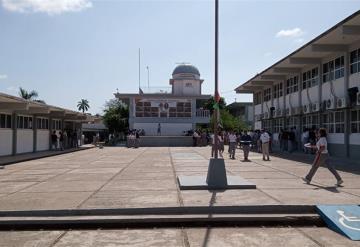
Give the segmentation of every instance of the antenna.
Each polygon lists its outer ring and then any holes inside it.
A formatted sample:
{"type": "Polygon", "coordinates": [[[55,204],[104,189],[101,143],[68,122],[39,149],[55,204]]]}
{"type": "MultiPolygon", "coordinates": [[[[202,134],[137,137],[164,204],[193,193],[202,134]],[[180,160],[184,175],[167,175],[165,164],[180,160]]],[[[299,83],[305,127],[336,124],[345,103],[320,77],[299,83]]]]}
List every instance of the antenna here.
{"type": "Polygon", "coordinates": [[[140,61],[141,63],[140,53],[140,49],[139,47],[138,54],[138,71],[139,83],[138,81],[139,85],[139,91],[141,87],[140,86],[141,76],[141,72],[140,68],[141,64],[140,61]]]}
{"type": "Polygon", "coordinates": [[[191,65],[191,63],[187,62],[177,62],[174,64],[181,65],[191,65]]]}

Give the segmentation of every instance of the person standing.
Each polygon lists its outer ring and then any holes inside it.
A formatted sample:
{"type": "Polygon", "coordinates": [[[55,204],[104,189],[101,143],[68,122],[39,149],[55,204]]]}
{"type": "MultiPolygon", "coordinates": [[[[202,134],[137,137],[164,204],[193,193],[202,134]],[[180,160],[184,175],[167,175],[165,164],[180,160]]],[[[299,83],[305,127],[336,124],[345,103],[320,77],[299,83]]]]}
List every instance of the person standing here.
{"type": "Polygon", "coordinates": [[[139,131],[136,131],[135,134],[135,148],[139,148],[140,144],[140,138],[139,131]]]}
{"type": "Polygon", "coordinates": [[[260,139],[262,144],[261,145],[263,157],[264,162],[265,161],[270,161],[269,156],[269,145],[270,137],[268,133],[263,129],[261,131],[260,139]],[[267,157],[267,159],[264,158],[267,157]]]}
{"type": "Polygon", "coordinates": [[[235,155],[236,143],[237,138],[233,131],[231,131],[229,135],[229,149],[230,157],[231,159],[235,159],[235,155]]]}
{"type": "Polygon", "coordinates": [[[57,138],[56,131],[53,131],[52,135],[51,136],[52,150],[56,150],[57,148],[57,138]]]}
{"type": "Polygon", "coordinates": [[[246,132],[241,136],[240,143],[243,149],[244,155],[244,160],[242,161],[249,161],[248,157],[249,155],[250,147],[251,141],[252,143],[252,139],[251,136],[247,133],[249,132],[246,132]]]}
{"type": "Polygon", "coordinates": [[[326,165],[330,172],[334,175],[337,180],[336,186],[340,186],[343,182],[343,181],[339,174],[336,170],[334,166],[330,163],[328,150],[327,147],[327,140],[326,138],[327,134],[325,129],[321,128],[319,131],[319,138],[315,145],[313,145],[310,147],[317,150],[316,155],[314,161],[310,170],[303,180],[304,181],[309,185],[318,168],[322,165],[326,165]]]}
{"type": "Polygon", "coordinates": [[[62,132],[60,130],[59,135],[59,147],[62,152],[64,149],[64,136],[62,132]]]}
{"type": "Polygon", "coordinates": [[[159,123],[158,122],[157,135],[160,135],[161,137],[161,124],[159,123]]]}

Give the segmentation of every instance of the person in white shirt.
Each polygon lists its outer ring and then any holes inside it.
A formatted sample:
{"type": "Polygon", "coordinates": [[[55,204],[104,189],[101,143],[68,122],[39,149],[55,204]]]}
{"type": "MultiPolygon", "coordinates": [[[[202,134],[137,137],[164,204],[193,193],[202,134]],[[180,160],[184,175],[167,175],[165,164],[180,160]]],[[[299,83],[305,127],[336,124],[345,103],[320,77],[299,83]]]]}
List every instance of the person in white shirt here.
{"type": "Polygon", "coordinates": [[[342,178],[340,176],[336,170],[334,166],[335,165],[330,164],[329,159],[328,148],[327,150],[326,130],[322,127],[319,131],[319,138],[316,144],[316,145],[310,147],[316,149],[317,149],[317,151],[312,167],[307,175],[302,179],[308,184],[310,183],[318,168],[322,165],[326,165],[330,172],[334,175],[337,180],[337,184],[336,185],[340,186],[343,182],[342,178]]]}
{"type": "Polygon", "coordinates": [[[233,131],[231,131],[228,138],[229,138],[229,145],[230,157],[231,159],[235,159],[235,152],[237,140],[237,138],[233,131]]]}
{"type": "Polygon", "coordinates": [[[268,133],[263,129],[262,128],[260,138],[262,151],[263,157],[264,162],[265,160],[270,161],[269,156],[269,147],[270,137],[268,133]],[[264,158],[267,157],[267,159],[264,158]]]}

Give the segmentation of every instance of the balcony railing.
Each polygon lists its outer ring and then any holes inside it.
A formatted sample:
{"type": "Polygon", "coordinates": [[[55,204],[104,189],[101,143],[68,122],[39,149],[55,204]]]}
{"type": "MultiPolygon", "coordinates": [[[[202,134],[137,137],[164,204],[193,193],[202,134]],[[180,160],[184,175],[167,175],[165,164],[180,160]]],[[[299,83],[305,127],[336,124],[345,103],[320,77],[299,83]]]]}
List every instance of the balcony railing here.
{"type": "Polygon", "coordinates": [[[172,92],[172,87],[143,87],[142,89],[141,87],[141,92],[145,94],[171,94],[172,92]]]}
{"type": "Polygon", "coordinates": [[[210,116],[210,111],[208,110],[201,109],[197,109],[196,112],[196,117],[207,118],[211,117],[210,116]]]}

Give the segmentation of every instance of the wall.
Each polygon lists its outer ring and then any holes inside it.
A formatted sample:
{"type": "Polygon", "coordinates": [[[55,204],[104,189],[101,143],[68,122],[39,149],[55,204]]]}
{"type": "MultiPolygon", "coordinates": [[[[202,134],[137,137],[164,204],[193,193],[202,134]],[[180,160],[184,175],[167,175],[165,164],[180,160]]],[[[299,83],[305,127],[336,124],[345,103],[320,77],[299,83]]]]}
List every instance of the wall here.
{"type": "Polygon", "coordinates": [[[172,92],[176,95],[200,95],[201,93],[201,84],[199,80],[174,80],[173,84],[174,86],[174,92],[172,92]],[[185,85],[188,83],[192,84],[191,85],[191,87],[185,85]]]}
{"type": "MultiPolygon", "coordinates": [[[[161,134],[162,136],[171,135],[183,135],[183,131],[187,131],[192,129],[192,123],[161,123],[161,134]]],[[[134,123],[134,128],[137,129],[143,129],[145,130],[145,134],[146,136],[157,135],[158,123],[154,122],[156,123],[134,123]]]]}
{"type": "Polygon", "coordinates": [[[12,142],[13,136],[13,131],[10,129],[0,129],[0,156],[6,155],[10,155],[12,154],[12,150],[13,140],[12,142]]]}
{"type": "Polygon", "coordinates": [[[38,129],[37,132],[37,144],[36,151],[40,151],[49,150],[49,139],[50,134],[49,130],[42,130],[38,129]]]}
{"type": "Polygon", "coordinates": [[[33,130],[23,129],[18,129],[17,132],[17,152],[15,153],[22,153],[33,152],[33,130]]]}
{"type": "Polygon", "coordinates": [[[168,146],[177,147],[188,147],[192,146],[193,142],[192,140],[192,136],[171,137],[167,137],[147,136],[143,136],[141,137],[140,138],[140,146],[151,147],[170,147],[168,146]]]}

